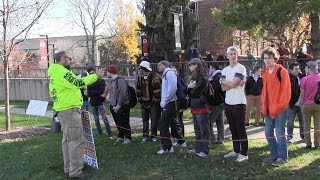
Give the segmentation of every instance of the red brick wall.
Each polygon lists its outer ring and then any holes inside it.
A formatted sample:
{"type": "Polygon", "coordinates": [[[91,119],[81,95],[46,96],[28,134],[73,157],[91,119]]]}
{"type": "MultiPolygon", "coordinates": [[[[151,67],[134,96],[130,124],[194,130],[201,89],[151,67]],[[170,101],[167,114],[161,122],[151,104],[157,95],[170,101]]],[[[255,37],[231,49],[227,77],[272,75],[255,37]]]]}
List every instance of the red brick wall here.
{"type": "Polygon", "coordinates": [[[213,18],[212,11],[212,9],[216,7],[218,9],[222,8],[226,5],[227,1],[228,0],[203,0],[198,2],[199,21],[200,35],[200,47],[197,48],[200,50],[202,56],[206,56],[205,52],[207,48],[216,58],[216,53],[225,53],[227,47],[231,45],[232,45],[233,39],[233,35],[232,37],[233,32],[229,29],[224,28],[220,25],[215,22],[213,18]]]}

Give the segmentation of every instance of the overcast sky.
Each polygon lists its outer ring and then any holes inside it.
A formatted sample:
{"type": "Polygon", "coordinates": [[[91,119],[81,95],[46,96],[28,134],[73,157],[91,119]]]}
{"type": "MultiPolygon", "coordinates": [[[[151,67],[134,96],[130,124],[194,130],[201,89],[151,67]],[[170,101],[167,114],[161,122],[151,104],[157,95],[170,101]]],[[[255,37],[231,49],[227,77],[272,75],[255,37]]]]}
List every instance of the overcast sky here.
{"type": "MultiPolygon", "coordinates": [[[[66,0],[54,0],[54,1],[52,5],[53,6],[48,9],[48,13],[35,25],[32,31],[28,37],[31,38],[35,38],[39,37],[40,34],[44,35],[48,35],[50,37],[68,36],[85,35],[84,30],[79,27],[74,23],[72,23],[72,19],[70,17],[70,9],[68,4],[66,0]]],[[[137,1],[141,1],[139,0],[125,0],[123,1],[135,3],[134,4],[134,6],[137,7],[137,1]]]]}

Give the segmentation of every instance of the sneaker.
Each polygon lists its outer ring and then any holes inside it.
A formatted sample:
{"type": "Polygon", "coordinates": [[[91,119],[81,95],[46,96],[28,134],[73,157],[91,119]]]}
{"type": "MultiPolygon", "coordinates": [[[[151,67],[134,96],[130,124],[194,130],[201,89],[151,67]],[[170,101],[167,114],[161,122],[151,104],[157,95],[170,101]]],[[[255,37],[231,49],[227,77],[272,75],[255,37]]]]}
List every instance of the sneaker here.
{"type": "Polygon", "coordinates": [[[276,161],[278,159],[276,158],[269,157],[262,160],[264,163],[272,163],[276,161]]]}
{"type": "Polygon", "coordinates": [[[109,136],[109,139],[112,140],[114,139],[113,136],[109,136]]]}
{"type": "Polygon", "coordinates": [[[88,179],[92,177],[93,175],[91,173],[84,171],[83,171],[78,175],[73,177],[69,177],[69,179],[88,179]]]}
{"type": "Polygon", "coordinates": [[[195,156],[199,155],[198,154],[195,150],[196,149],[191,149],[193,150],[188,150],[188,154],[195,156]]]}
{"type": "Polygon", "coordinates": [[[243,162],[248,161],[248,156],[240,154],[239,154],[236,160],[234,161],[239,162],[243,162]]]}
{"type": "Polygon", "coordinates": [[[201,152],[197,153],[197,156],[200,157],[207,157],[208,155],[207,154],[203,152],[201,152]]]}
{"type": "Polygon", "coordinates": [[[172,145],[174,146],[179,147],[187,147],[186,140],[184,143],[180,144],[176,142],[172,145]]]}
{"type": "Polygon", "coordinates": [[[173,153],[174,151],[173,147],[172,146],[170,150],[166,150],[162,149],[161,150],[157,152],[157,154],[162,155],[162,154],[173,153]]]}
{"type": "Polygon", "coordinates": [[[131,142],[131,140],[127,138],[121,143],[124,144],[130,144],[131,142]]]}
{"type": "Polygon", "coordinates": [[[287,139],[287,143],[292,143],[292,138],[290,137],[288,138],[287,139]]]}
{"type": "Polygon", "coordinates": [[[156,139],[155,137],[150,140],[153,142],[157,142],[157,137],[156,139]]]}
{"type": "Polygon", "coordinates": [[[117,138],[115,142],[118,143],[123,142],[125,140],[122,138],[117,138]]]}
{"type": "Polygon", "coordinates": [[[224,158],[228,158],[240,156],[238,155],[240,154],[233,151],[232,152],[228,152],[230,153],[224,155],[224,158]]]}
{"type": "Polygon", "coordinates": [[[143,143],[147,141],[149,139],[147,137],[143,137],[141,141],[143,143]]]}
{"type": "Polygon", "coordinates": [[[277,158],[277,159],[273,164],[272,162],[272,166],[277,166],[278,167],[288,162],[288,160],[287,159],[277,158]]]}

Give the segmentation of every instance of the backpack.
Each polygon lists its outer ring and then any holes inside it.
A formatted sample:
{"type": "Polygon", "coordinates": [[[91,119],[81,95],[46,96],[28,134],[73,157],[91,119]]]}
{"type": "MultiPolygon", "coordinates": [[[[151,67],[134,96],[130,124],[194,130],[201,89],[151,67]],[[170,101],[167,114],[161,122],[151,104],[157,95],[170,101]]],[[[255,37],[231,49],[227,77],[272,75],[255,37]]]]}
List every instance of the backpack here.
{"type": "Polygon", "coordinates": [[[318,89],[316,94],[314,98],[315,103],[319,105],[320,105],[320,82],[318,82],[318,89]]]}
{"type": "Polygon", "coordinates": [[[207,91],[206,95],[207,97],[207,101],[209,105],[212,105],[212,102],[216,101],[215,100],[215,92],[213,87],[213,83],[212,82],[214,81],[208,81],[207,91]]]}
{"type": "MultiPolygon", "coordinates": [[[[177,76],[177,86],[176,95],[179,100],[184,99],[186,99],[187,95],[187,88],[185,84],[185,83],[181,77],[177,76]]],[[[164,74],[164,78],[166,79],[166,74],[168,71],[164,74]]],[[[169,71],[171,71],[170,69],[169,71]]]]}
{"type": "Polygon", "coordinates": [[[129,104],[130,108],[131,108],[135,107],[137,103],[137,99],[136,92],[134,88],[128,84],[128,83],[123,77],[119,77],[118,79],[117,77],[116,84],[118,88],[118,84],[117,84],[119,79],[121,78],[124,79],[127,85],[127,93],[129,100],[129,104]]]}

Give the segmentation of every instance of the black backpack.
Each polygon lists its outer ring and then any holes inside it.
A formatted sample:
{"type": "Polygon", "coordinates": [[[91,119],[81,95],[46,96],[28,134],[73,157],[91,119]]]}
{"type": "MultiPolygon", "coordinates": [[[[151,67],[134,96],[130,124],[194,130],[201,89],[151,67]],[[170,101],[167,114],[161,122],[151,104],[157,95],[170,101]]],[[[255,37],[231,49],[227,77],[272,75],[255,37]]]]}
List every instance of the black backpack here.
{"type": "Polygon", "coordinates": [[[127,85],[127,93],[129,100],[129,104],[130,108],[132,108],[136,106],[137,102],[137,97],[136,92],[134,88],[128,84],[128,82],[122,77],[121,77],[117,78],[116,83],[116,84],[118,88],[118,79],[120,79],[121,78],[125,80],[127,85]]]}
{"type": "MultiPolygon", "coordinates": [[[[184,81],[181,77],[177,76],[177,86],[176,95],[179,100],[184,99],[186,99],[187,95],[187,86],[186,86],[184,81]]],[[[164,78],[166,79],[166,74],[168,71],[164,74],[164,78]]],[[[170,69],[169,71],[171,71],[170,69]]]]}

